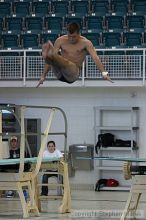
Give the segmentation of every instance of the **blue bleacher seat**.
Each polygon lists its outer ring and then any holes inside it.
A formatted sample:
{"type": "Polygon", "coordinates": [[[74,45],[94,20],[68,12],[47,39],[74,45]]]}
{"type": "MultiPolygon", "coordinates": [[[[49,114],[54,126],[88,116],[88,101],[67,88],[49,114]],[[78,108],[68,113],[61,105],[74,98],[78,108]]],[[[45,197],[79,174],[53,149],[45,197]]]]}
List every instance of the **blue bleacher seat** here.
{"type": "Polygon", "coordinates": [[[23,17],[30,14],[31,12],[31,6],[30,1],[14,1],[13,6],[14,7],[13,10],[14,14],[18,14],[22,16],[23,17]]]}
{"type": "Polygon", "coordinates": [[[133,12],[140,13],[145,15],[146,13],[146,1],[144,0],[131,0],[132,10],[133,12]]]}
{"type": "Polygon", "coordinates": [[[29,16],[25,18],[25,24],[26,30],[33,30],[31,31],[35,30],[39,32],[40,31],[42,31],[43,27],[43,22],[42,17],[35,17],[29,16]]]}
{"type": "Polygon", "coordinates": [[[118,30],[118,28],[120,32],[121,31],[124,29],[124,17],[122,16],[106,16],[105,19],[106,29],[111,30],[118,30]]]}
{"type": "Polygon", "coordinates": [[[7,16],[11,14],[11,3],[9,2],[0,2],[0,17],[2,17],[2,18],[7,16]]]}
{"type": "Polygon", "coordinates": [[[2,46],[2,35],[0,33],[0,50],[2,46]]]}
{"type": "Polygon", "coordinates": [[[4,28],[3,22],[3,18],[0,18],[0,34],[3,30],[3,26],[4,28]]]}
{"type": "Polygon", "coordinates": [[[65,18],[65,23],[64,21],[65,25],[64,23],[66,29],[67,25],[68,24],[74,22],[78,23],[79,24],[81,29],[85,28],[84,27],[84,23],[82,14],[78,13],[74,14],[68,14],[65,18]]]}
{"type": "Polygon", "coordinates": [[[39,38],[38,34],[26,33],[24,33],[20,35],[21,47],[24,48],[31,48],[36,49],[34,48],[39,48],[39,38]]]}
{"type": "Polygon", "coordinates": [[[86,25],[85,24],[86,29],[95,29],[99,31],[99,32],[103,30],[103,17],[102,16],[98,16],[95,14],[93,15],[89,15],[85,17],[85,21],[86,25]]]}
{"type": "Polygon", "coordinates": [[[33,14],[37,14],[45,16],[46,15],[49,13],[49,1],[35,1],[37,2],[32,2],[32,10],[33,14]]]}
{"type": "Polygon", "coordinates": [[[15,1],[16,0],[1,0],[1,2],[10,2],[11,3],[15,1]]]}
{"type": "Polygon", "coordinates": [[[105,50],[104,55],[115,55],[113,56],[125,55],[125,51],[116,50],[118,51],[116,51],[112,50],[110,51],[106,51],[105,50]]]}
{"type": "Polygon", "coordinates": [[[44,43],[48,42],[50,40],[54,45],[54,43],[59,36],[60,32],[58,31],[52,31],[50,32],[44,32],[40,34],[40,41],[41,45],[44,43]]]}
{"type": "Polygon", "coordinates": [[[44,22],[45,24],[45,28],[48,30],[59,30],[61,31],[64,25],[63,24],[63,18],[60,13],[56,13],[58,14],[53,14],[49,16],[45,17],[44,22]]]}
{"type": "Polygon", "coordinates": [[[111,2],[112,12],[117,13],[123,13],[123,16],[125,14],[126,15],[129,11],[129,6],[130,8],[129,4],[129,0],[121,0],[123,1],[119,0],[111,0],[111,2]]]}
{"type": "Polygon", "coordinates": [[[91,3],[91,12],[93,13],[97,13],[101,15],[101,14],[106,15],[104,14],[109,13],[110,9],[109,1],[107,0],[97,0],[99,1],[95,0],[92,0],[91,3]]]}
{"type": "MultiPolygon", "coordinates": [[[[99,56],[100,58],[101,54],[102,56],[104,51],[101,51],[99,50],[97,51],[96,51],[98,56],[99,56]]],[[[99,48],[98,48],[96,49],[101,49],[99,48]]]]}
{"type": "Polygon", "coordinates": [[[53,1],[53,0],[51,2],[51,9],[52,13],[60,13],[64,14],[64,16],[70,12],[69,3],[69,1],[61,0],[63,1],[55,1],[57,0],[53,1]]]}
{"type": "Polygon", "coordinates": [[[84,15],[89,13],[90,11],[89,1],[87,0],[81,0],[83,1],[79,0],[72,0],[71,3],[71,12],[74,13],[80,13],[84,14],[84,15]]]}
{"type": "Polygon", "coordinates": [[[124,36],[124,42],[125,46],[130,47],[137,47],[142,46],[142,40],[143,42],[142,37],[142,33],[134,33],[126,32],[128,33],[124,33],[123,38],[124,36]]]}
{"type": "Polygon", "coordinates": [[[100,47],[100,33],[94,31],[90,32],[87,32],[83,31],[82,34],[82,36],[86,37],[87,39],[91,41],[94,47],[96,48],[100,47]]]}
{"type": "Polygon", "coordinates": [[[135,50],[133,49],[134,50],[126,51],[126,55],[142,55],[143,53],[142,49],[141,51],[137,50],[133,51],[135,50]]]}
{"type": "Polygon", "coordinates": [[[126,21],[128,29],[136,29],[134,28],[138,29],[139,27],[140,30],[144,29],[145,25],[145,20],[144,16],[140,15],[142,16],[132,15],[134,16],[128,16],[126,17],[126,21]]]}
{"type": "MultiPolygon", "coordinates": [[[[26,56],[30,56],[28,57],[32,56],[31,57],[41,56],[42,55],[41,52],[38,52],[34,51],[36,52],[32,51],[27,51],[26,56]]],[[[41,64],[40,63],[40,65],[41,65],[41,64]]]]}
{"type": "Polygon", "coordinates": [[[6,32],[2,34],[2,46],[5,50],[5,48],[10,48],[15,49],[19,48],[19,36],[17,34],[9,33],[6,32]]]}
{"type": "Polygon", "coordinates": [[[8,31],[9,30],[13,31],[17,31],[21,32],[23,29],[23,18],[21,17],[16,17],[8,16],[10,17],[6,17],[5,21],[6,25],[6,30],[8,31]]]}
{"type": "Polygon", "coordinates": [[[121,46],[121,41],[122,43],[121,37],[121,33],[113,33],[107,32],[102,34],[103,42],[104,46],[107,47],[117,47],[121,46]]]}

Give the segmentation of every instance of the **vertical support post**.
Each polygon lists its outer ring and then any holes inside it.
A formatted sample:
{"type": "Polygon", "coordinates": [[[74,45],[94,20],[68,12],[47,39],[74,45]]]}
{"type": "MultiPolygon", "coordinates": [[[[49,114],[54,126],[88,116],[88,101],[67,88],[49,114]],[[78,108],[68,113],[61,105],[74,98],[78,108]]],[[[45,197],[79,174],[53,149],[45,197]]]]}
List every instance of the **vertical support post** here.
{"type": "Polygon", "coordinates": [[[24,58],[23,63],[23,71],[24,69],[23,78],[23,85],[26,86],[26,62],[27,56],[26,55],[26,51],[24,51],[24,55],[23,60],[24,58]]]}
{"type": "Polygon", "coordinates": [[[54,114],[55,114],[55,109],[53,108],[52,107],[48,121],[47,127],[46,128],[44,132],[44,136],[41,143],[41,147],[38,155],[36,167],[34,172],[34,176],[35,178],[38,173],[40,169],[41,164],[43,156],[43,153],[47,143],[48,135],[50,129],[54,114]]]}
{"type": "Polygon", "coordinates": [[[85,62],[83,62],[82,69],[82,86],[85,86],[85,62]]]}
{"type": "Polygon", "coordinates": [[[25,148],[25,135],[24,120],[24,116],[25,106],[22,106],[21,109],[21,133],[20,148],[20,162],[19,171],[20,177],[21,179],[24,169],[24,162],[25,148]]]}

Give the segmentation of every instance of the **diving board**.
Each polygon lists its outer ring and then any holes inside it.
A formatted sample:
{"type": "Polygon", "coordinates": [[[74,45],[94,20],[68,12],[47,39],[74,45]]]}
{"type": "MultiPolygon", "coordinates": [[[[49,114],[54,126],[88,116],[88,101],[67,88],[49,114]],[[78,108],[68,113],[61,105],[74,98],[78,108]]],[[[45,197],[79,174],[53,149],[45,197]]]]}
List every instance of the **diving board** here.
{"type": "MultiPolygon", "coordinates": [[[[0,160],[0,165],[8,165],[6,164],[10,165],[15,164],[20,164],[21,159],[17,158],[18,159],[6,159],[0,160]]],[[[35,163],[35,165],[38,159],[38,157],[33,157],[31,158],[26,158],[24,159],[24,163],[29,163],[27,162],[34,163],[35,163]]],[[[59,161],[59,159],[54,157],[55,158],[48,159],[50,158],[44,158],[43,157],[42,162],[46,162],[59,161]]]]}
{"type": "Polygon", "coordinates": [[[76,159],[83,160],[106,160],[117,161],[121,161],[136,162],[146,162],[146,158],[136,158],[122,157],[76,157],[76,159]]]}
{"type": "MultiPolygon", "coordinates": [[[[41,166],[40,172],[41,176],[45,173],[50,174],[61,175],[62,177],[62,183],[59,183],[61,182],[55,184],[53,183],[53,186],[55,186],[55,188],[60,187],[62,187],[62,191],[63,191],[62,195],[50,195],[44,196],[40,195],[40,190],[39,188],[43,185],[42,182],[40,184],[40,178],[36,178],[36,188],[35,186],[36,192],[36,202],[38,205],[39,211],[41,211],[41,199],[45,200],[52,199],[61,199],[61,203],[58,209],[58,212],[62,214],[71,212],[71,197],[69,181],[68,172],[68,166],[67,162],[61,160],[55,161],[52,164],[51,160],[50,162],[43,160],[41,166]],[[51,173],[50,171],[51,169],[51,173]],[[53,173],[52,171],[53,169],[53,173]]],[[[48,186],[52,185],[52,183],[48,183],[47,186],[48,186]]]]}
{"type": "MultiPolygon", "coordinates": [[[[14,190],[18,191],[23,211],[23,217],[26,218],[30,217],[30,215],[36,216],[40,216],[40,214],[36,201],[35,197],[36,189],[35,190],[36,185],[35,182],[41,166],[43,158],[43,153],[47,144],[48,138],[48,134],[49,136],[51,126],[54,116],[57,111],[60,111],[63,116],[65,126],[63,134],[64,134],[65,140],[65,156],[66,158],[66,154],[67,132],[67,120],[65,114],[63,110],[57,107],[39,106],[31,106],[17,105],[20,111],[20,116],[21,120],[16,116],[20,125],[21,131],[19,135],[20,135],[20,159],[2,159],[2,136],[4,135],[2,131],[2,118],[0,113],[0,165],[20,164],[19,167],[18,173],[14,172],[10,173],[4,172],[0,173],[1,177],[0,182],[0,190],[14,190]],[[37,157],[35,158],[26,158],[24,157],[25,147],[25,134],[24,121],[25,117],[24,117],[26,109],[29,109],[45,109],[47,112],[46,116],[45,114],[46,120],[46,128],[42,134],[41,143],[40,149],[37,157]],[[26,163],[32,163],[34,164],[33,169],[30,170],[26,172],[24,172],[24,164],[26,163]],[[29,201],[26,201],[24,196],[23,191],[24,188],[28,190],[29,197],[29,201]]],[[[0,112],[1,114],[1,109],[5,108],[0,106],[0,112]]],[[[8,107],[4,107],[9,110],[9,105],[8,107]]],[[[57,160],[57,158],[53,158],[53,159],[57,160]]],[[[47,162],[46,158],[44,161],[47,162]]],[[[16,132],[15,135],[17,135],[16,132]]]]}
{"type": "MultiPolygon", "coordinates": [[[[83,160],[98,160],[119,161],[123,161],[124,163],[123,167],[123,171],[127,170],[128,174],[124,174],[126,177],[132,178],[132,181],[129,195],[124,209],[121,217],[120,220],[125,220],[129,212],[133,218],[131,219],[135,219],[138,206],[142,193],[146,193],[146,175],[129,175],[130,171],[130,167],[133,161],[134,162],[138,163],[141,162],[146,162],[146,158],[138,158],[120,157],[92,157],[94,158],[88,157],[76,157],[76,159],[83,160]]],[[[129,178],[125,178],[127,179],[129,178]]]]}

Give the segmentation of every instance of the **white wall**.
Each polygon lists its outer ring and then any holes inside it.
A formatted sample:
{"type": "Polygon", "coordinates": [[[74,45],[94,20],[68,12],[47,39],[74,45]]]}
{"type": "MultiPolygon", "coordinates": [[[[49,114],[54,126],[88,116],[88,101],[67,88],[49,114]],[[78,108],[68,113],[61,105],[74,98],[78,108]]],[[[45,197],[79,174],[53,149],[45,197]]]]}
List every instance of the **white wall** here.
{"type": "MultiPolygon", "coordinates": [[[[68,146],[71,144],[85,143],[83,142],[94,144],[94,133],[93,126],[94,128],[93,109],[94,106],[140,106],[140,157],[146,157],[146,93],[146,88],[144,87],[138,88],[134,87],[128,88],[120,88],[115,87],[111,88],[67,88],[9,88],[0,88],[0,103],[8,103],[32,105],[38,105],[57,106],[62,108],[65,112],[67,116],[68,122],[68,146]]],[[[84,172],[76,178],[73,179],[73,181],[78,182],[94,183],[96,179],[96,171],[92,172],[88,172],[88,176],[84,172]]],[[[56,139],[57,143],[57,146],[59,146],[60,139],[56,139]]],[[[42,115],[42,120],[46,116],[42,115]]],[[[56,129],[57,127],[58,121],[56,121],[56,129]]]]}

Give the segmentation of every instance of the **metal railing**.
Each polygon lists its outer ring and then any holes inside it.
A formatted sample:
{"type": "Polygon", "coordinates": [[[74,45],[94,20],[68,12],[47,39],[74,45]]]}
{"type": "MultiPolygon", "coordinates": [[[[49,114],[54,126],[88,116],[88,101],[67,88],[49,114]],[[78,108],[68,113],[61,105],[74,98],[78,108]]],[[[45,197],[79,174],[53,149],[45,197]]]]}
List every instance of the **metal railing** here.
{"type": "MultiPolygon", "coordinates": [[[[141,80],[145,84],[146,60],[146,48],[133,48],[129,49],[121,48],[119,49],[101,49],[96,52],[100,54],[99,56],[106,69],[109,73],[111,78],[115,80],[141,80]]],[[[44,62],[41,55],[41,50],[0,50],[0,80],[19,80],[23,81],[24,86],[28,80],[38,80],[43,72],[44,62]]],[[[100,73],[90,55],[87,55],[81,71],[80,78],[83,82],[82,85],[85,80],[92,79],[99,79],[102,77],[100,73]]],[[[54,73],[50,71],[46,79],[55,79],[54,73]]]]}

